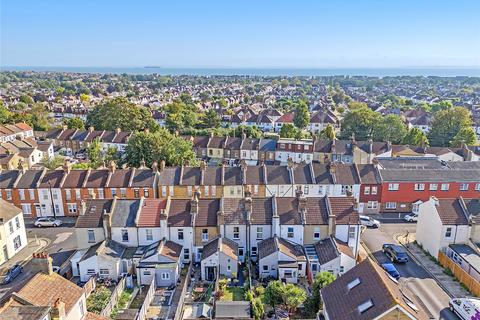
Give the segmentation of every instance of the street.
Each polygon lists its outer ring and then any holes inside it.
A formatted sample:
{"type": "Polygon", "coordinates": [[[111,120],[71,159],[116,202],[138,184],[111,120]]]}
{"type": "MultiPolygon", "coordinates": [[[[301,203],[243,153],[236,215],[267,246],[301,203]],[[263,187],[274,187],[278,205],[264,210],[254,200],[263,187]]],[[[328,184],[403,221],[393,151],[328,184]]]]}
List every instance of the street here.
{"type": "MultiPolygon", "coordinates": [[[[447,294],[428,273],[423,267],[419,265],[410,257],[409,262],[402,264],[395,263],[395,266],[401,276],[399,283],[412,294],[417,296],[423,303],[422,308],[429,311],[433,318],[450,320],[459,319],[447,308],[450,298],[447,294]]],[[[361,239],[364,244],[371,252],[379,264],[385,263],[390,261],[382,251],[382,245],[385,243],[396,243],[395,236],[401,234],[406,234],[406,232],[415,233],[415,224],[399,222],[395,223],[383,221],[380,229],[367,229],[362,235],[361,239]]]]}

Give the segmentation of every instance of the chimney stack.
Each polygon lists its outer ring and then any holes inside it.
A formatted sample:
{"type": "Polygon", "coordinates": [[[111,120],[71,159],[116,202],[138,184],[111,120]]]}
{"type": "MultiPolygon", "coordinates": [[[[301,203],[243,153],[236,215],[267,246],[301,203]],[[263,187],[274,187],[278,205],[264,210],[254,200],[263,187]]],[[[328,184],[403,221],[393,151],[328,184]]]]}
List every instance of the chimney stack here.
{"type": "Polygon", "coordinates": [[[88,128],[89,132],[93,132],[94,131],[94,127],[92,126],[91,126],[88,128]]]}
{"type": "Polygon", "coordinates": [[[64,172],[68,174],[69,172],[70,174],[71,169],[71,165],[69,161],[70,160],[65,159],[63,164],[63,168],[64,172]]]}
{"type": "Polygon", "coordinates": [[[328,234],[331,236],[335,236],[336,230],[336,220],[335,222],[336,216],[333,214],[329,214],[328,219],[328,234]]]}
{"type": "Polygon", "coordinates": [[[65,319],[66,314],[65,307],[65,303],[58,298],[54,303],[54,304],[51,310],[50,311],[50,315],[52,320],[61,320],[65,319]]]}
{"type": "Polygon", "coordinates": [[[31,262],[32,264],[32,269],[36,272],[41,272],[47,275],[49,275],[53,274],[53,270],[52,259],[46,252],[41,252],[37,253],[33,253],[33,258],[31,262]]]}
{"type": "Polygon", "coordinates": [[[152,164],[152,171],[155,173],[159,172],[158,171],[158,163],[157,161],[153,161],[152,164]]]}
{"type": "Polygon", "coordinates": [[[120,134],[121,132],[121,128],[116,128],[115,130],[116,134],[120,134]]]}
{"type": "Polygon", "coordinates": [[[294,164],[294,162],[292,158],[290,156],[287,161],[288,168],[291,168],[289,169],[293,168],[294,164]]]}
{"type": "Polygon", "coordinates": [[[109,163],[109,169],[111,173],[114,173],[116,169],[116,165],[115,161],[111,160],[109,163]]]}
{"type": "Polygon", "coordinates": [[[161,160],[160,163],[160,172],[162,172],[165,168],[165,160],[161,160]]]}
{"type": "Polygon", "coordinates": [[[25,163],[21,158],[18,163],[18,168],[23,174],[27,171],[27,167],[25,163]]]}
{"type": "Polygon", "coordinates": [[[105,237],[105,239],[111,239],[111,215],[104,210],[102,220],[103,218],[103,225],[105,237]]]}
{"type": "Polygon", "coordinates": [[[62,130],[64,131],[68,129],[68,126],[65,124],[62,125],[62,130]]]}
{"type": "Polygon", "coordinates": [[[200,167],[201,171],[205,171],[206,169],[206,163],[203,159],[201,162],[200,160],[200,167]]]}

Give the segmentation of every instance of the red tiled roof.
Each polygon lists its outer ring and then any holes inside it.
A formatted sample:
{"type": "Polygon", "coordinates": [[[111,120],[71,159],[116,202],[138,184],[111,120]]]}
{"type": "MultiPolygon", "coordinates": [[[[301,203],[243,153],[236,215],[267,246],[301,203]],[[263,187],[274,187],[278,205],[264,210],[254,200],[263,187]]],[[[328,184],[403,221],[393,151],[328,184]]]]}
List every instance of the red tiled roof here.
{"type": "Polygon", "coordinates": [[[138,227],[159,227],[160,225],[161,216],[160,215],[162,210],[166,208],[167,199],[145,199],[142,207],[140,211],[138,222],[138,227]]]}

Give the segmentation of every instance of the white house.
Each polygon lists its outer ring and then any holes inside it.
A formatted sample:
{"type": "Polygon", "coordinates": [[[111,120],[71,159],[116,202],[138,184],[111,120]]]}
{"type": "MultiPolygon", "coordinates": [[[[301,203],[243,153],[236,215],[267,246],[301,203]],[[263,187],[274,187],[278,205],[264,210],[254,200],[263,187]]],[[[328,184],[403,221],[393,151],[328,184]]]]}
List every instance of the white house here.
{"type": "Polygon", "coordinates": [[[467,243],[470,237],[469,212],[466,204],[463,198],[453,199],[438,199],[432,196],[429,200],[420,204],[418,210],[418,220],[416,230],[416,237],[417,243],[433,256],[437,257],[439,251],[443,251],[451,244],[456,244],[467,243]]]}
{"type": "Polygon", "coordinates": [[[0,264],[2,264],[10,259],[26,246],[28,242],[27,239],[23,216],[22,210],[2,199],[0,199],[0,244],[2,248],[0,252],[0,264]]]}
{"type": "Polygon", "coordinates": [[[296,244],[279,237],[275,236],[259,242],[259,252],[258,256],[259,270],[259,274],[260,278],[273,277],[287,282],[288,283],[297,283],[299,277],[305,277],[307,262],[302,245],[296,244]]]}
{"type": "Polygon", "coordinates": [[[218,237],[205,244],[203,248],[201,260],[201,279],[209,281],[214,281],[218,274],[230,278],[236,278],[238,274],[238,266],[239,262],[238,257],[238,244],[231,240],[223,237],[218,237]]]}

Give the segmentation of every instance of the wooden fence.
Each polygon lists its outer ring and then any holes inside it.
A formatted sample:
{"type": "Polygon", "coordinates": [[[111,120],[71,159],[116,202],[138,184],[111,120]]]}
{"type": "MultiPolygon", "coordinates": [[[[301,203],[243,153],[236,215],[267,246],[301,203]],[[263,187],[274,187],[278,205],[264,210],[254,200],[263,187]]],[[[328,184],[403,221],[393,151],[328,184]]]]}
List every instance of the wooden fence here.
{"type": "Polygon", "coordinates": [[[445,268],[450,269],[455,277],[458,281],[466,286],[473,295],[480,297],[480,283],[475,279],[471,276],[456,263],[451,259],[443,252],[438,252],[438,260],[441,265],[445,268]]]}
{"type": "Polygon", "coordinates": [[[149,307],[151,303],[154,298],[156,289],[155,277],[152,277],[152,280],[145,298],[141,308],[140,308],[138,320],[142,320],[146,319],[147,312],[149,307]]]}
{"type": "Polygon", "coordinates": [[[87,297],[95,290],[96,286],[96,278],[94,277],[90,277],[90,279],[84,284],[83,289],[85,293],[85,297],[87,297]]]}
{"type": "MultiPolygon", "coordinates": [[[[183,309],[185,301],[184,297],[185,297],[187,290],[191,281],[191,275],[190,277],[193,267],[193,262],[190,262],[187,273],[185,277],[185,278],[179,301],[178,302],[173,319],[176,320],[182,319],[183,313],[183,309]]],[[[175,289],[178,290],[179,288],[175,289]]]]}
{"type": "Polygon", "coordinates": [[[100,313],[100,315],[105,317],[109,317],[112,311],[115,307],[120,297],[120,296],[124,290],[125,284],[125,277],[119,281],[117,285],[114,289],[110,298],[109,303],[104,307],[100,313]]]}

